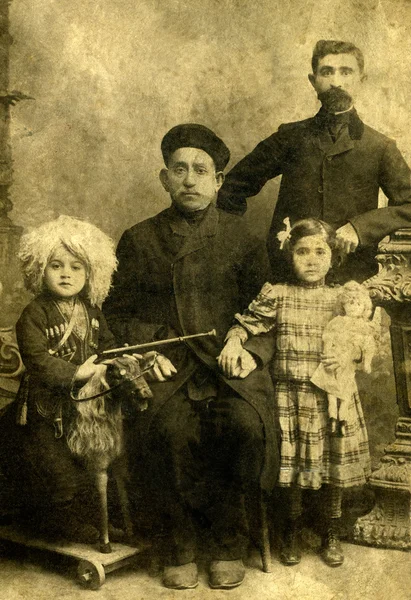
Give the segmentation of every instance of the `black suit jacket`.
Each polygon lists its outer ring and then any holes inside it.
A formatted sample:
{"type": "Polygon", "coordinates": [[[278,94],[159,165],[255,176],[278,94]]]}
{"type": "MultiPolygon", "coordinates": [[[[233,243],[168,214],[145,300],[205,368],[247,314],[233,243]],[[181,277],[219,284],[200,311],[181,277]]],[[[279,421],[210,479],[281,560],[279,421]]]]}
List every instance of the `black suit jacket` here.
{"type": "Polygon", "coordinates": [[[228,211],[241,213],[246,210],[246,198],[257,194],[268,180],[281,174],[282,178],[279,195],[269,235],[268,246],[275,280],[281,280],[284,268],[276,235],[284,227],[283,220],[289,216],[292,224],[299,219],[310,217],[320,218],[337,228],[349,222],[355,227],[360,243],[357,252],[350,256],[338,274],[339,281],[352,278],[362,281],[376,272],[376,263],[374,259],[377,244],[382,238],[397,229],[411,226],[411,187],[410,170],[396,146],[395,142],[362,122],[355,111],[351,113],[348,128],[344,128],[334,144],[327,129],[325,111],[321,110],[315,117],[298,122],[281,125],[278,131],[263,141],[228,173],[218,199],[218,205],[228,211]],[[380,187],[388,199],[388,207],[378,209],[378,195],[380,187]]]}

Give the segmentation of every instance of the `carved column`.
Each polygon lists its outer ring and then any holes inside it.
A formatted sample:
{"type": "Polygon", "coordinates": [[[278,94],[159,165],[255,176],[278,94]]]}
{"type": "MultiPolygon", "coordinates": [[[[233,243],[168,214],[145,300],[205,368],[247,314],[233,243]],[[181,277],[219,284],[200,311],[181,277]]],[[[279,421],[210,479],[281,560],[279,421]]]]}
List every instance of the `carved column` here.
{"type": "Polygon", "coordinates": [[[379,274],[365,282],[375,305],[384,307],[391,319],[390,327],[397,400],[400,415],[395,428],[395,441],[385,448],[385,454],[381,459],[379,468],[372,473],[370,484],[376,494],[376,505],[369,514],[357,520],[354,529],[354,540],[360,543],[376,546],[407,550],[411,548],[411,229],[397,231],[390,238],[389,242],[380,244],[377,259],[382,267],[379,274]]]}

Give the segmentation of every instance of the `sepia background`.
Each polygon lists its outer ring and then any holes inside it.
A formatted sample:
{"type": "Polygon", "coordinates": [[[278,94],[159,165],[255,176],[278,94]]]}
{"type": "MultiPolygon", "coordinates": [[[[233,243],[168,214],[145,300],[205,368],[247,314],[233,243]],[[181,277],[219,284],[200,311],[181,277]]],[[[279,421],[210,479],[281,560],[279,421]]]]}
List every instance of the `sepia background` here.
{"type": "MultiPolygon", "coordinates": [[[[36,99],[20,103],[12,112],[12,143],[15,173],[12,194],[15,205],[13,221],[28,228],[63,212],[92,220],[117,239],[126,226],[153,215],[167,205],[168,200],[157,178],[162,164],[159,144],[168,128],[182,122],[200,122],[216,131],[232,150],[231,166],[282,123],[310,117],[320,106],[308,81],[312,49],[318,38],[347,39],[364,49],[368,79],[357,103],[360,114],[369,125],[396,139],[407,160],[411,160],[411,133],[408,121],[411,76],[408,64],[411,32],[411,4],[409,0],[286,0],[97,0],[12,0],[10,12],[11,33],[14,39],[10,62],[10,89],[19,89],[36,99]]],[[[255,229],[265,234],[276,199],[279,181],[270,183],[258,199],[250,202],[255,229]]]]}
{"type": "MultiPolygon", "coordinates": [[[[231,166],[282,123],[312,116],[320,105],[308,81],[312,48],[319,38],[351,40],[364,50],[367,76],[357,108],[366,123],[396,140],[407,161],[411,162],[411,133],[408,123],[408,100],[411,96],[411,78],[407,55],[411,36],[411,4],[409,0],[349,0],[339,1],[291,0],[283,3],[269,0],[81,0],[13,0],[10,9],[10,29],[14,40],[10,57],[10,89],[20,90],[35,99],[18,103],[12,110],[11,137],[15,179],[10,193],[15,206],[11,216],[15,224],[29,228],[63,213],[91,220],[117,240],[125,228],[166,208],[169,201],[157,177],[162,164],[159,144],[166,130],[181,122],[200,122],[217,132],[232,150],[231,166]]],[[[387,332],[385,328],[382,349],[371,376],[365,378],[361,385],[375,463],[391,435],[397,414],[387,332]]],[[[261,237],[267,233],[279,186],[279,179],[269,182],[258,197],[249,201],[247,217],[261,237]]],[[[16,320],[19,308],[15,293],[6,305],[6,319],[16,320]]],[[[19,285],[16,296],[23,297],[19,285]]]]}
{"type": "MultiPolygon", "coordinates": [[[[117,240],[125,228],[158,212],[168,205],[168,199],[157,177],[162,164],[160,141],[167,130],[180,122],[199,122],[213,129],[230,146],[232,166],[280,124],[312,116],[320,106],[308,81],[312,48],[318,39],[342,39],[356,43],[364,52],[368,77],[356,106],[364,122],[395,139],[406,160],[411,163],[411,133],[408,122],[411,75],[409,53],[411,38],[411,0],[172,0],[12,0],[10,7],[10,32],[14,40],[10,53],[10,90],[19,90],[35,99],[18,103],[11,111],[11,145],[14,163],[13,185],[10,190],[15,209],[9,214],[15,224],[27,230],[62,213],[91,220],[117,240]]],[[[361,378],[362,397],[371,443],[374,467],[392,436],[397,413],[387,325],[382,328],[383,343],[372,374],[361,378]]],[[[315,563],[315,578],[304,579],[304,575],[280,574],[290,598],[356,598],[356,582],[341,570],[341,580],[334,578],[337,595],[328,590],[329,573],[315,563]]],[[[260,236],[266,235],[276,200],[280,179],[268,183],[258,197],[250,200],[246,217],[260,236]]],[[[376,557],[371,570],[390,582],[379,597],[377,581],[365,571],[357,597],[406,598],[408,593],[395,584],[395,573],[389,580],[382,575],[388,564],[376,557]]],[[[42,597],[42,589],[51,585],[58,596],[62,583],[47,572],[34,589],[31,574],[16,570],[8,575],[7,598],[20,597],[13,581],[24,580],[24,596],[42,597]]],[[[15,281],[14,293],[2,295],[2,322],[13,325],[27,297],[13,265],[10,275],[15,281]]],[[[346,568],[352,573],[357,564],[357,553],[350,547],[346,568]]],[[[260,598],[273,597],[271,592],[262,586],[260,598]]],[[[158,597],[168,598],[167,591],[158,586],[158,597]]],[[[150,597],[138,588],[133,597],[150,597]]],[[[245,584],[244,598],[255,590],[245,584]]]]}

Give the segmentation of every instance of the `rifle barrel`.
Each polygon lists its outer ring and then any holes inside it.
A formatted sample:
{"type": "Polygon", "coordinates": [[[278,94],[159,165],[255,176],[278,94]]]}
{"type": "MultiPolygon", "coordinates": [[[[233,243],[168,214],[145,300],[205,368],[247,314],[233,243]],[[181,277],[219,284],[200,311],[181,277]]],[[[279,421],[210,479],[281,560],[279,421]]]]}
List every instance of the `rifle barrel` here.
{"type": "Polygon", "coordinates": [[[136,352],[143,350],[148,350],[160,346],[178,343],[182,343],[188,340],[204,337],[214,337],[217,335],[215,329],[208,332],[176,337],[177,338],[172,338],[150,342],[129,346],[125,346],[104,351],[100,353],[97,360],[101,360],[107,357],[136,352]]]}

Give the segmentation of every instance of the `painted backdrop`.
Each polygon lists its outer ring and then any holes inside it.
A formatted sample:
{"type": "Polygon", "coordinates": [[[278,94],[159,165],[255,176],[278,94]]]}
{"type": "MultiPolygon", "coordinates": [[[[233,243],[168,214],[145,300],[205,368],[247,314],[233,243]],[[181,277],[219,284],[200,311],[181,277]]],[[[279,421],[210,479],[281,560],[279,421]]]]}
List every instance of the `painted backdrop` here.
{"type": "MultiPolygon", "coordinates": [[[[10,9],[11,33],[15,41],[11,49],[10,89],[18,89],[36,98],[12,108],[11,138],[14,161],[14,184],[10,190],[14,204],[13,221],[27,229],[62,213],[89,219],[118,239],[124,228],[161,210],[169,202],[157,178],[162,164],[159,146],[163,134],[178,122],[201,122],[217,132],[232,150],[231,166],[283,122],[304,119],[315,112],[319,105],[307,78],[314,43],[320,38],[348,39],[364,50],[368,77],[357,105],[360,114],[368,124],[396,139],[407,160],[411,160],[411,132],[408,126],[408,100],[411,96],[411,74],[407,66],[411,32],[411,13],[409,0],[290,0],[282,3],[272,0],[68,0],[13,0],[10,9]]],[[[364,400],[375,457],[391,437],[396,411],[389,357],[383,356],[372,378],[366,379],[364,400]]],[[[270,182],[257,199],[250,200],[247,216],[262,236],[266,234],[276,199],[279,181],[270,182]]]]}

